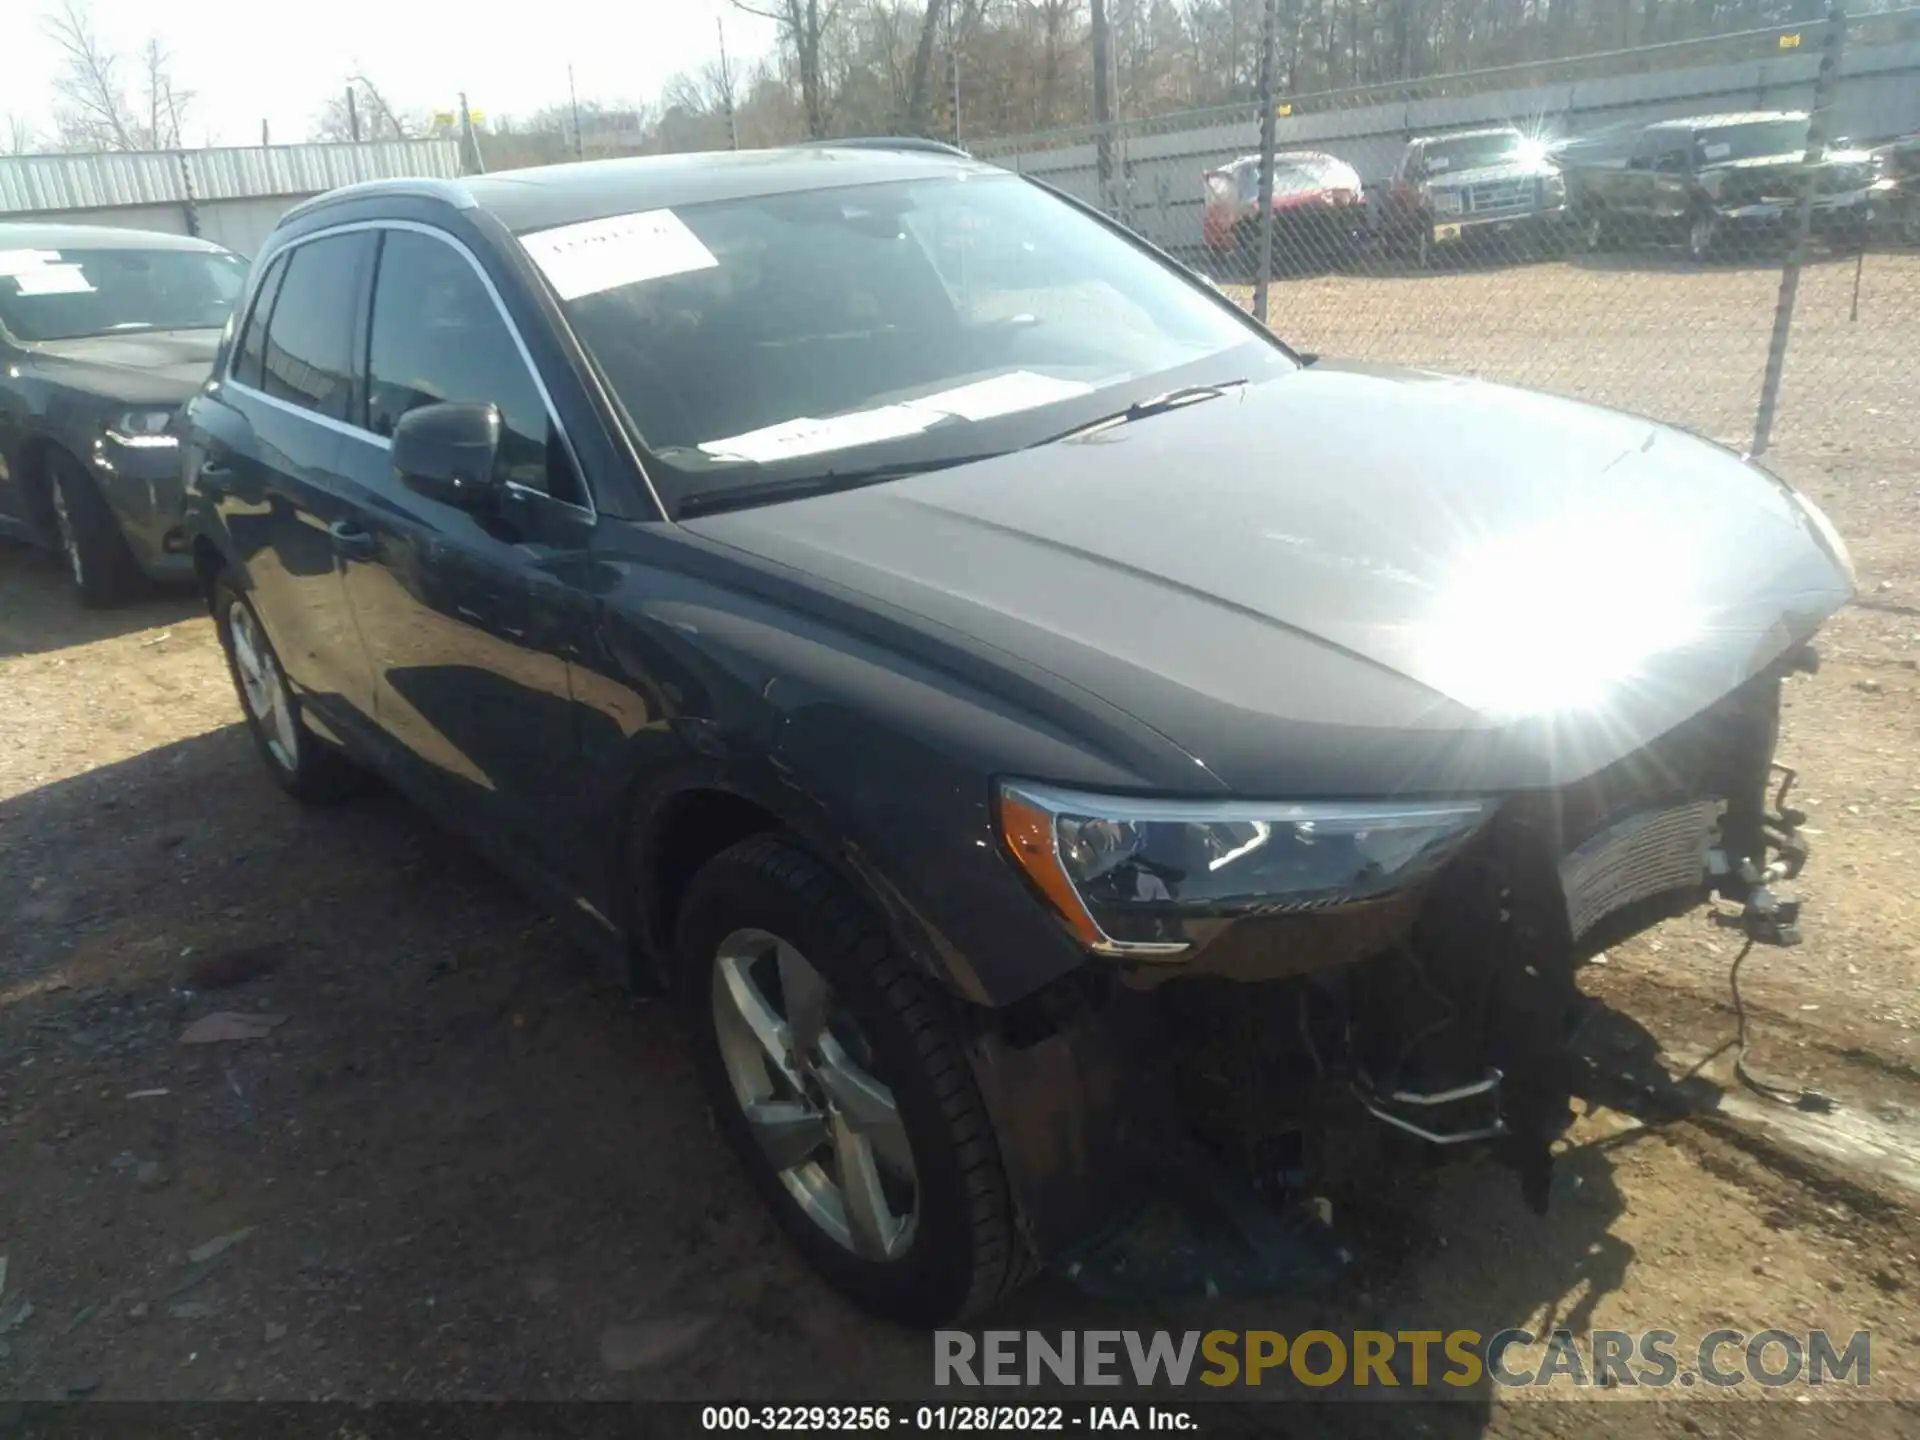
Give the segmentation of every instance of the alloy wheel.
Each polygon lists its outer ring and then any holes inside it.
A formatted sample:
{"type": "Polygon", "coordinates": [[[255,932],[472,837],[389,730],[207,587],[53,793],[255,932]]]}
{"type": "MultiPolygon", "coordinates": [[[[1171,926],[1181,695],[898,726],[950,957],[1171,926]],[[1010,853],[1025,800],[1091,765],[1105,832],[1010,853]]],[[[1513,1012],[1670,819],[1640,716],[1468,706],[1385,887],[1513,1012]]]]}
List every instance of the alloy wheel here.
{"type": "Polygon", "coordinates": [[[802,1213],[841,1246],[870,1261],[894,1260],[911,1248],[918,1223],[918,1182],[906,1127],[892,1090],[878,1074],[873,1046],[824,978],[793,945],[763,930],[743,929],[730,932],[718,945],[712,972],[711,1003],[719,1050],[736,1101],[765,1157],[802,1213]]]}
{"type": "Polygon", "coordinates": [[[265,744],[276,762],[289,772],[299,769],[298,737],[284,678],[249,606],[236,599],[229,608],[228,623],[234,660],[244,700],[251,717],[259,724],[265,744]]]}

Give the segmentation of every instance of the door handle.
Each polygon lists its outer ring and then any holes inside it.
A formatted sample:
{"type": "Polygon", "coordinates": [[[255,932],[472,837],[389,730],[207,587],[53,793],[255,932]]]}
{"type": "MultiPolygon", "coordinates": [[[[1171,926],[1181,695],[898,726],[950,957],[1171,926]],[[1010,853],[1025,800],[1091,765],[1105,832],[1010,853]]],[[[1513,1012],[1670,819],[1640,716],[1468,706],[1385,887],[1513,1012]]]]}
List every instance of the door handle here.
{"type": "Polygon", "coordinates": [[[377,553],[377,538],[373,533],[350,521],[339,521],[328,525],[328,532],[335,553],[343,558],[354,559],[370,559],[377,553]]]}

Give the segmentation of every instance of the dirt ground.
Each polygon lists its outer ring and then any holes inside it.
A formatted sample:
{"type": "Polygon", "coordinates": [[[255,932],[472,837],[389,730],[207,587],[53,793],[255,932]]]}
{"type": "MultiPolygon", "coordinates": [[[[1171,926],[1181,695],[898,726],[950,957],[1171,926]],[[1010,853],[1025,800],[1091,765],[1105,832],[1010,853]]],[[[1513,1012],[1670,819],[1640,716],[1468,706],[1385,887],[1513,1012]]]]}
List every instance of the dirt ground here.
{"type": "MultiPolygon", "coordinates": [[[[612,989],[476,856],[390,795],[305,812],[270,787],[242,729],[209,622],[189,597],[160,597],[104,616],[75,609],[51,560],[10,546],[0,557],[0,1398],[924,1399],[932,1371],[929,1339],[866,1319],[817,1284],[783,1246],[708,1124],[672,1013],[612,989]],[[182,1029],[213,1010],[285,1016],[263,1039],[187,1046],[182,1029]]],[[[1815,832],[1801,948],[1757,951],[1744,972],[1758,1073],[1833,1097],[1831,1114],[1786,1110],[1733,1086],[1723,1053],[1679,1090],[1670,1083],[1731,1036],[1728,933],[1683,920],[1614,952],[1587,974],[1605,1068],[1562,1162],[1550,1215],[1532,1216],[1507,1171],[1470,1163],[1380,1190],[1361,1259],[1331,1295],[1123,1308],[1045,1276],[991,1319],[996,1328],[1664,1328],[1695,1338],[1719,1326],[1873,1332],[1873,1396],[1920,1399],[1920,903],[1912,877],[1920,847],[1920,452],[1920,257],[1870,257],[1866,330],[1812,321],[1787,378],[1805,395],[1784,416],[1774,464],[1826,507],[1855,547],[1862,597],[1825,632],[1823,670],[1793,685],[1783,749],[1815,832]]],[[[1751,333],[1714,328],[1735,312],[1764,338],[1772,276],[1548,267],[1411,280],[1313,280],[1276,285],[1276,325],[1304,345],[1509,377],[1635,406],[1738,439],[1759,371],[1751,333]]],[[[1920,1433],[1920,1415],[1884,1404],[1744,1405],[1703,1400],[1659,1413],[1658,1434],[1743,1434],[1759,1411],[1858,1440],[1920,1433]]],[[[1561,1436],[1595,1434],[1594,1411],[1481,1389],[1422,1423],[1426,1433],[1561,1436]]],[[[1311,1433],[1375,1433],[1367,1413],[1349,1407],[1311,1433]]],[[[1819,316],[1839,269],[1810,278],[1819,316]]]]}

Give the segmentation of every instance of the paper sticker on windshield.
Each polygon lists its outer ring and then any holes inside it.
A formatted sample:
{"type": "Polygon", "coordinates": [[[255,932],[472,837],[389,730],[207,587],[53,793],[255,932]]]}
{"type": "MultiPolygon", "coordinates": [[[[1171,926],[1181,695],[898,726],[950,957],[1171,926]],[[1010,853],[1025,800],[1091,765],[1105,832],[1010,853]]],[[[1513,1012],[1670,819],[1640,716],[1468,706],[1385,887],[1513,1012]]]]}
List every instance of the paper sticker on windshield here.
{"type": "Polygon", "coordinates": [[[1716,142],[1703,145],[1702,152],[1705,158],[1709,160],[1719,160],[1727,158],[1731,153],[1732,145],[1727,142],[1716,142]]]}
{"type": "Polygon", "coordinates": [[[1444,155],[1434,155],[1426,158],[1426,167],[1429,171],[1438,173],[1447,171],[1450,167],[1450,158],[1444,155]]]}
{"type": "Polygon", "coordinates": [[[18,271],[12,277],[21,296],[34,295],[80,293],[93,293],[96,287],[88,280],[78,264],[51,264],[18,271]]]}
{"type": "Polygon", "coordinates": [[[659,209],[538,231],[521,237],[521,244],[565,301],[639,282],[718,266],[717,259],[672,210],[659,209]]]}
{"type": "Polygon", "coordinates": [[[58,261],[60,252],[52,250],[12,249],[0,249],[0,277],[16,275],[26,270],[37,269],[58,261]]]}
{"type": "Polygon", "coordinates": [[[933,411],[940,416],[957,416],[974,422],[1056,402],[1089,393],[1092,387],[1084,382],[1059,379],[1027,371],[1017,371],[905,402],[908,407],[933,411]]]}
{"type": "Polygon", "coordinates": [[[944,417],[942,412],[895,405],[823,419],[801,418],[728,438],[702,443],[699,449],[716,458],[765,463],[892,440],[919,433],[944,417]]]}

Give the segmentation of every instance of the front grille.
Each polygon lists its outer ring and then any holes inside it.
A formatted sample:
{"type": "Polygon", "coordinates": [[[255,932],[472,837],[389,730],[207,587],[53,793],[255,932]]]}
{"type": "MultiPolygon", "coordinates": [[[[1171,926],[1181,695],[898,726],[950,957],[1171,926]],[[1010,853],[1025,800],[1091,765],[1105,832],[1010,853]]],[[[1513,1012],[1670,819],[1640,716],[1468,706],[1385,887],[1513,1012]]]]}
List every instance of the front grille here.
{"type": "Polygon", "coordinates": [[[1534,182],[1529,177],[1520,179],[1482,182],[1468,187],[1466,193],[1466,209],[1469,214],[1480,215],[1512,210],[1523,211],[1532,208],[1534,196],[1534,182]]]}
{"type": "Polygon", "coordinates": [[[1706,851],[1722,808],[1716,801],[1704,801],[1632,815],[1594,836],[1564,858],[1559,867],[1572,938],[1577,942],[1604,917],[1656,896],[1701,885],[1706,869],[1706,851]]]}

